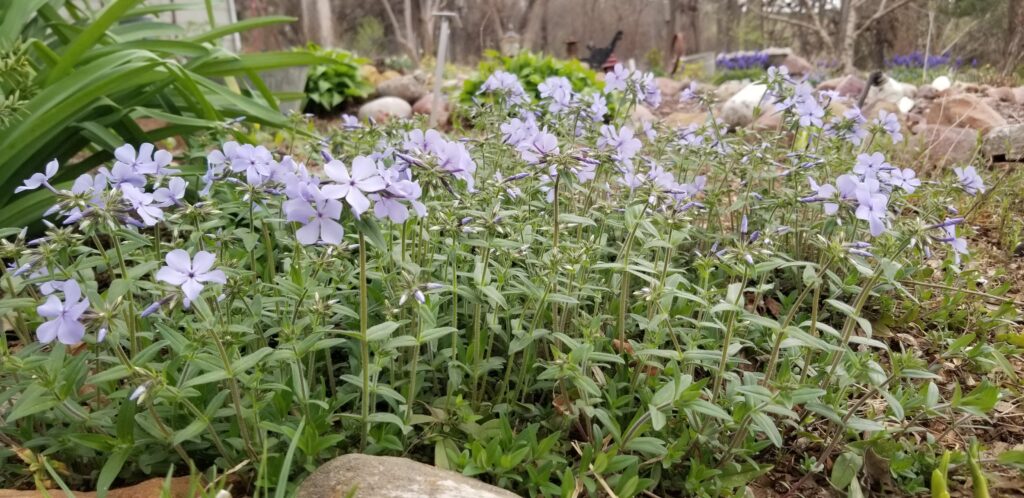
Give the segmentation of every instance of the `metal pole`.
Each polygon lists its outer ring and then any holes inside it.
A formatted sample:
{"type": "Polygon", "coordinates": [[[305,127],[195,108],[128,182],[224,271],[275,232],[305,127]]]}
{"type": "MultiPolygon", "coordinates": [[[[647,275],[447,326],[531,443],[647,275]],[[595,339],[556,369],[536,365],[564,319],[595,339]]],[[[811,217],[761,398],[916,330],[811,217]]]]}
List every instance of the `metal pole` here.
{"type": "Polygon", "coordinates": [[[440,108],[444,103],[441,99],[441,90],[442,82],[446,60],[446,55],[449,36],[449,16],[441,16],[441,22],[440,33],[434,78],[432,102],[429,124],[431,128],[437,126],[437,119],[440,108]]]}

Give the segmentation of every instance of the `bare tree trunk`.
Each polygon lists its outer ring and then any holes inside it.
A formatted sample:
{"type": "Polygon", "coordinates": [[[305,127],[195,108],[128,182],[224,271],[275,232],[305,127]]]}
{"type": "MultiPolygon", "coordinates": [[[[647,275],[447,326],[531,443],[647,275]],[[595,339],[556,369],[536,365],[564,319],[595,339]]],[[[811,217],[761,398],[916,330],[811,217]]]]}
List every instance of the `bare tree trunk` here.
{"type": "Polygon", "coordinates": [[[1007,32],[1007,49],[1005,66],[1004,71],[1009,74],[1024,56],[1024,0],[1009,0],[1008,5],[1007,19],[1008,23],[1007,32]]]}
{"type": "MultiPolygon", "coordinates": [[[[534,25],[537,21],[542,21],[539,14],[546,11],[548,0],[529,0],[525,9],[519,19],[516,28],[521,36],[522,43],[522,47],[528,50],[535,50],[535,34],[538,30],[534,25]]],[[[498,33],[499,39],[504,33],[498,33]]]]}
{"type": "Polygon", "coordinates": [[[840,14],[839,41],[838,45],[840,48],[839,59],[845,73],[849,74],[857,71],[854,64],[857,33],[856,25],[857,23],[857,11],[853,4],[853,0],[842,0],[840,14]]]}
{"type": "Polygon", "coordinates": [[[329,0],[301,0],[302,26],[305,36],[305,38],[322,46],[329,47],[334,45],[334,37],[330,4],[329,0]]]}
{"type": "MultiPolygon", "coordinates": [[[[409,50],[419,55],[419,50],[417,44],[417,37],[413,25],[413,12],[411,0],[404,0],[403,5],[403,13],[405,29],[406,33],[405,37],[409,45],[409,50]]],[[[413,58],[418,61],[418,56],[413,58]]]]}

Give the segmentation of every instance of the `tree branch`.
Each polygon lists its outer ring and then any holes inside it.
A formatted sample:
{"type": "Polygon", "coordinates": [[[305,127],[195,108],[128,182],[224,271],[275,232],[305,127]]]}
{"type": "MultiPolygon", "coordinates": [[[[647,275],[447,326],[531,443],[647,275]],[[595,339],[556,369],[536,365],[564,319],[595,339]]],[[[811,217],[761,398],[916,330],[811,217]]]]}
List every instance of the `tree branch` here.
{"type": "Polygon", "coordinates": [[[765,18],[781,22],[809,30],[813,32],[822,39],[823,42],[831,49],[833,46],[832,40],[828,36],[828,32],[821,27],[813,24],[768,12],[759,12],[758,14],[765,18]]]}

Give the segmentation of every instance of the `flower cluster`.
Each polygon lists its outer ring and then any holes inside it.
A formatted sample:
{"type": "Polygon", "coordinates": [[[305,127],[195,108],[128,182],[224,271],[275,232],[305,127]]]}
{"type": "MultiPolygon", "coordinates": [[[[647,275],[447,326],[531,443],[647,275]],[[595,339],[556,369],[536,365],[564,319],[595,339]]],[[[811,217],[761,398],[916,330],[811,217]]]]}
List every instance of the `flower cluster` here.
{"type": "Polygon", "coordinates": [[[656,83],[653,73],[643,73],[628,70],[621,64],[616,64],[611,71],[605,74],[605,92],[610,93],[616,91],[623,92],[636,102],[642,102],[649,107],[656,108],[661,104],[661,92],[656,83]]]}
{"type": "Polygon", "coordinates": [[[751,52],[741,52],[725,53],[717,55],[715,63],[717,67],[729,70],[762,69],[766,68],[769,63],[769,56],[766,52],[758,51],[751,52]]]}
{"type": "Polygon", "coordinates": [[[491,74],[480,88],[478,92],[482,94],[489,93],[493,93],[503,95],[507,102],[512,105],[520,105],[528,103],[530,99],[527,95],[517,76],[509,72],[499,70],[491,74]]]}

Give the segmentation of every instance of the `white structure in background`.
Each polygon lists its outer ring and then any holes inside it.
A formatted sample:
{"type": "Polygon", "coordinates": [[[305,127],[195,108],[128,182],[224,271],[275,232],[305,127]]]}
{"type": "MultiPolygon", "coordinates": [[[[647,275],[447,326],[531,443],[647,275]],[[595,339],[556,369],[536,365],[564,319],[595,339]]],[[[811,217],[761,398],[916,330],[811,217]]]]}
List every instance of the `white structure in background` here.
{"type": "MultiPolygon", "coordinates": [[[[210,30],[210,25],[205,0],[148,0],[147,5],[172,4],[179,4],[184,7],[179,10],[161,13],[153,15],[160,21],[175,24],[190,33],[210,30]]],[[[212,4],[215,26],[221,26],[237,22],[237,12],[235,6],[235,0],[213,0],[212,4]]],[[[224,47],[237,53],[241,48],[240,34],[236,33],[221,40],[224,47]]]]}

